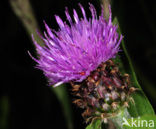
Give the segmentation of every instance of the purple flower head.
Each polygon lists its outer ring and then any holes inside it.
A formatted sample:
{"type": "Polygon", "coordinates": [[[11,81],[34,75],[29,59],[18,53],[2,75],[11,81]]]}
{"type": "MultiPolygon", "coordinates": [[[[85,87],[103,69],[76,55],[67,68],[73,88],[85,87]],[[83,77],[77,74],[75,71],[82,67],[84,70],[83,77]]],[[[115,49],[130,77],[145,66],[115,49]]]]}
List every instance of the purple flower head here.
{"type": "Polygon", "coordinates": [[[59,85],[71,81],[71,80],[79,82],[83,80],[94,70],[103,62],[104,62],[111,58],[115,57],[115,56],[119,49],[119,45],[122,39],[122,36],[119,37],[117,31],[117,26],[112,24],[111,17],[111,9],[110,12],[109,21],[105,20],[102,13],[98,18],[95,9],[93,5],[89,3],[92,18],[87,19],[84,8],[79,4],[81,10],[84,18],[79,18],[77,12],[73,10],[74,23],[68,12],[68,9],[66,8],[65,12],[67,19],[69,23],[63,22],[59,16],[55,16],[57,22],[59,26],[59,30],[57,31],[50,29],[46,23],[45,24],[46,32],[44,32],[44,37],[41,36],[44,42],[45,46],[41,48],[34,39],[34,44],[36,45],[36,49],[39,55],[39,59],[33,59],[38,63],[37,67],[42,70],[47,78],[49,79],[50,85],[58,86],[59,85]]]}

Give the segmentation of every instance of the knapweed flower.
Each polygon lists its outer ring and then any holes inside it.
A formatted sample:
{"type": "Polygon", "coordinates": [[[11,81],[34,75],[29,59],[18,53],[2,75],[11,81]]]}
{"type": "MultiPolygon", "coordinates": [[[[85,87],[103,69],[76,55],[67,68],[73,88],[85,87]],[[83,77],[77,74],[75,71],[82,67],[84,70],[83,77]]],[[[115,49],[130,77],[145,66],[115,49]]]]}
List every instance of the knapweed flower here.
{"type": "Polygon", "coordinates": [[[39,57],[38,59],[33,59],[38,63],[37,67],[43,71],[45,75],[49,80],[50,84],[57,86],[63,83],[69,83],[72,85],[72,89],[73,95],[77,96],[73,102],[81,108],[85,109],[82,115],[87,121],[91,121],[95,118],[106,118],[117,112],[122,107],[127,107],[129,102],[131,93],[135,91],[136,88],[130,87],[129,75],[127,74],[122,75],[119,70],[117,66],[113,61],[113,59],[119,51],[119,46],[122,39],[122,34],[120,37],[117,32],[117,26],[112,24],[111,17],[111,10],[108,12],[110,13],[108,21],[104,18],[102,12],[100,16],[97,16],[96,11],[93,5],[89,3],[92,18],[87,19],[83,6],[79,4],[83,17],[79,18],[77,13],[74,9],[73,14],[74,22],[68,12],[67,7],[65,11],[68,23],[62,21],[59,16],[55,16],[57,22],[59,26],[59,31],[51,30],[45,22],[45,25],[47,32],[44,32],[44,37],[41,36],[44,42],[45,46],[43,47],[37,44],[38,43],[34,40],[39,57]]]}
{"type": "Polygon", "coordinates": [[[111,17],[111,9],[110,12],[109,21],[105,20],[102,13],[98,18],[96,11],[93,5],[89,3],[92,18],[87,19],[84,9],[80,3],[79,5],[83,15],[83,18],[79,18],[77,12],[73,10],[74,23],[68,12],[68,9],[66,8],[65,12],[68,22],[69,23],[63,22],[59,16],[55,16],[57,22],[59,26],[59,31],[51,30],[45,22],[45,26],[47,33],[45,32],[42,38],[44,42],[45,46],[43,47],[39,46],[34,40],[39,56],[39,59],[34,59],[38,64],[38,68],[42,70],[47,78],[48,78],[51,85],[57,86],[60,84],[68,82],[73,80],[79,82],[85,79],[94,70],[103,62],[107,61],[115,56],[119,49],[119,45],[122,39],[122,36],[119,37],[118,33],[116,32],[117,26],[112,24],[111,17]]]}

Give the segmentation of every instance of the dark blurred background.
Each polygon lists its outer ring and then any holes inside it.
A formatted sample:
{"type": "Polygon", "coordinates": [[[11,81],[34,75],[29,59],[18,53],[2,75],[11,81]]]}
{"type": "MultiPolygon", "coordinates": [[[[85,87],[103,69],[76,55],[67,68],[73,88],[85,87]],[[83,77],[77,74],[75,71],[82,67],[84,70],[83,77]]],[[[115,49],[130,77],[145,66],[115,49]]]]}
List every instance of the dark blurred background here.
{"type": "MultiPolygon", "coordinates": [[[[5,127],[7,125],[5,129],[50,129],[55,128],[62,129],[66,129],[65,119],[59,102],[55,95],[47,85],[47,81],[44,77],[41,71],[34,68],[35,63],[30,57],[27,52],[29,50],[33,55],[35,54],[31,39],[25,30],[24,26],[12,10],[8,0],[1,0],[0,5],[1,36],[0,40],[1,70],[1,80],[2,78],[0,89],[0,117],[1,127],[5,127]]],[[[129,53],[133,63],[140,83],[143,89],[154,108],[156,107],[156,98],[155,94],[156,90],[156,81],[155,77],[156,69],[155,70],[156,62],[156,0],[112,0],[112,8],[113,16],[117,16],[121,27],[127,49],[129,53]]],[[[80,10],[77,5],[79,2],[84,6],[88,16],[90,15],[88,7],[88,1],[94,4],[96,8],[99,8],[99,0],[59,0],[55,1],[49,0],[30,0],[31,3],[38,22],[43,32],[44,28],[43,20],[45,20],[49,26],[56,29],[58,27],[54,18],[54,14],[58,14],[60,16],[65,20],[65,16],[64,11],[65,6],[69,7],[70,13],[72,15],[72,9],[76,8],[80,14],[80,10]]],[[[81,111],[73,105],[72,105],[74,120],[75,129],[79,129],[84,128],[85,124],[82,125],[83,120],[80,115],[81,111]]]]}

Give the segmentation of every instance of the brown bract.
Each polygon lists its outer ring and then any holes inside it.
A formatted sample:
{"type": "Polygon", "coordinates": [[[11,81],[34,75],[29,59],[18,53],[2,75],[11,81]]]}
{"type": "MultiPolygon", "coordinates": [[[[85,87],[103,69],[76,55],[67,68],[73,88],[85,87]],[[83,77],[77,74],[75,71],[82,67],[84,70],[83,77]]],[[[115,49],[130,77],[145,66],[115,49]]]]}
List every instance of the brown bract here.
{"type": "Polygon", "coordinates": [[[95,118],[102,119],[110,117],[119,111],[121,107],[125,107],[125,108],[129,106],[128,104],[131,99],[133,99],[129,96],[134,92],[135,92],[136,88],[132,87],[131,88],[130,78],[128,74],[126,74],[122,75],[117,66],[113,61],[114,60],[109,60],[104,63],[103,63],[84,80],[81,82],[71,82],[73,95],[75,96],[75,100],[72,102],[74,103],[79,107],[84,109],[84,111],[82,114],[83,118],[87,121],[85,122],[90,122],[94,120],[95,118]]]}

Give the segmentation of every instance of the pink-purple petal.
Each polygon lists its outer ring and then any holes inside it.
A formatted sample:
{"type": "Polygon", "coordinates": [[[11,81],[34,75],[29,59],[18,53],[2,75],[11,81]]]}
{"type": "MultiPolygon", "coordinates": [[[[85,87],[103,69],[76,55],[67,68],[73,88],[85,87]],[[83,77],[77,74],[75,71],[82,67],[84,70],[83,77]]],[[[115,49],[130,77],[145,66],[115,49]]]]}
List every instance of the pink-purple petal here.
{"type": "Polygon", "coordinates": [[[111,7],[109,11],[110,14],[108,22],[103,18],[103,9],[100,16],[98,17],[95,9],[93,5],[89,3],[92,17],[87,20],[85,11],[81,4],[79,4],[82,13],[84,18],[79,19],[77,12],[74,9],[73,13],[74,13],[73,17],[76,22],[73,22],[66,7],[65,13],[68,21],[69,21],[70,25],[66,24],[59,16],[55,16],[57,22],[60,28],[59,31],[51,30],[48,25],[44,21],[46,32],[44,32],[44,36],[41,37],[45,45],[46,46],[42,47],[33,39],[37,51],[39,55],[38,59],[33,58],[37,63],[37,68],[41,69],[49,80],[49,84],[52,85],[54,84],[55,87],[63,83],[68,82],[72,80],[80,82],[82,81],[94,70],[103,62],[115,57],[115,56],[119,50],[119,46],[123,36],[119,36],[117,32],[117,26],[112,24],[111,11],[111,7]]]}

